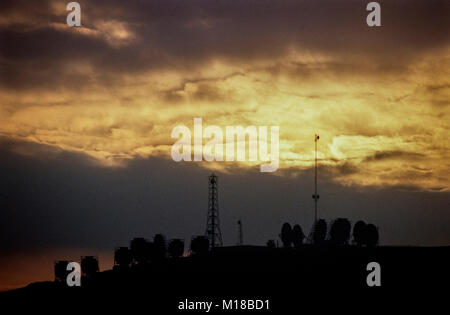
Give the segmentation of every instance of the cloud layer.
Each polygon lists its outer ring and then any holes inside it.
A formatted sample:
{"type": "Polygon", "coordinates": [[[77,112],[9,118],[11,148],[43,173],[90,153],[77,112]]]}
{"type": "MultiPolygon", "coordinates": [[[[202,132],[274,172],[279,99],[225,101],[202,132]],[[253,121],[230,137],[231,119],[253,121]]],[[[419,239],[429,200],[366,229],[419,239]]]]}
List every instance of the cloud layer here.
{"type": "MultiPolygon", "coordinates": [[[[362,1],[130,1],[80,1],[82,12],[82,28],[69,28],[65,23],[67,12],[62,1],[2,1],[0,24],[0,75],[0,132],[4,137],[50,145],[64,150],[80,152],[96,158],[101,165],[125,165],[134,158],[154,156],[170,159],[171,129],[178,124],[192,126],[194,117],[202,117],[206,125],[280,125],[280,166],[286,173],[306,170],[312,166],[314,133],[320,133],[319,157],[335,180],[345,185],[409,186],[416,190],[444,191],[449,189],[449,126],[448,122],[450,85],[449,35],[449,4],[445,1],[382,1],[382,28],[369,28],[365,23],[367,12],[362,1]]],[[[217,165],[230,171],[248,166],[243,165],[217,165]]],[[[204,161],[201,166],[212,167],[204,161]]]]}

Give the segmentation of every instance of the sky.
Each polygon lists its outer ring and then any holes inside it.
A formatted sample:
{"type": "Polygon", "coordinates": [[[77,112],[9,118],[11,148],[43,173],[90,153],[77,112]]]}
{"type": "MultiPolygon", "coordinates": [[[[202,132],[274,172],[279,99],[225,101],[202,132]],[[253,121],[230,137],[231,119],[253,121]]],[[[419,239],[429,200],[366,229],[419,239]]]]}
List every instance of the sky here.
{"type": "Polygon", "coordinates": [[[377,224],[383,245],[450,245],[449,139],[450,77],[450,4],[446,1],[380,1],[382,27],[367,27],[367,1],[207,1],[81,0],[81,27],[66,26],[66,1],[0,1],[0,241],[0,289],[51,277],[52,261],[85,253],[98,253],[105,268],[111,266],[113,247],[126,245],[132,237],[164,233],[169,238],[183,238],[188,243],[192,235],[204,234],[207,208],[207,177],[213,170],[219,177],[221,223],[225,244],[232,245],[237,241],[237,219],[243,222],[245,243],[263,245],[269,239],[276,239],[283,222],[299,223],[308,232],[313,220],[314,133],[319,133],[319,216],[331,220],[340,216],[377,224]],[[280,164],[277,172],[261,174],[253,162],[174,162],[170,156],[172,128],[181,124],[192,128],[195,117],[202,117],[204,126],[280,126],[280,164]]]}

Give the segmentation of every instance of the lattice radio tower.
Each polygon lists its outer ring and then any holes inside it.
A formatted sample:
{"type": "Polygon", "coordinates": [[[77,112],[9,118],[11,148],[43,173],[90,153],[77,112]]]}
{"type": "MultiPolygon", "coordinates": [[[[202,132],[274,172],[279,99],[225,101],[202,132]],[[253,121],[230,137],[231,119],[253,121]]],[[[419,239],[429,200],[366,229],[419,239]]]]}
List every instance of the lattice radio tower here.
{"type": "Polygon", "coordinates": [[[211,248],[222,246],[222,237],[220,227],[219,213],[218,198],[218,177],[213,174],[209,177],[208,200],[208,209],[207,218],[206,237],[208,238],[210,247],[211,248]]]}

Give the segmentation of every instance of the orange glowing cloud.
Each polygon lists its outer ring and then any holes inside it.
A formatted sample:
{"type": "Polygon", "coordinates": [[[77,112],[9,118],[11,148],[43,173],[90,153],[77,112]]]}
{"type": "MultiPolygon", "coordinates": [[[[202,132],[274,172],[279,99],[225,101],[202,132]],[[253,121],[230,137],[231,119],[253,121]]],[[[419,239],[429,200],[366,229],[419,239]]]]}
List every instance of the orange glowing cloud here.
{"type": "MultiPolygon", "coordinates": [[[[52,10],[35,12],[37,19],[25,20],[17,10],[8,18],[0,19],[1,32],[13,37],[10,49],[2,53],[2,69],[11,76],[2,76],[0,94],[0,134],[5,137],[50,145],[65,150],[81,152],[93,157],[103,166],[125,166],[128,159],[157,155],[170,158],[170,149],[175,140],[170,137],[173,127],[180,124],[191,126],[194,117],[202,117],[205,124],[222,126],[275,125],[280,126],[280,175],[309,168],[313,165],[313,134],[320,133],[319,151],[320,165],[327,168],[334,180],[347,185],[399,185],[421,190],[444,191],[449,190],[449,127],[450,65],[448,39],[443,39],[439,26],[444,22],[436,17],[436,25],[419,32],[416,39],[407,40],[403,36],[410,25],[406,15],[404,28],[394,29],[387,15],[383,26],[399,36],[395,38],[384,29],[375,33],[352,17],[342,27],[342,32],[337,39],[333,25],[346,20],[346,13],[323,25],[310,16],[303,19],[305,31],[290,16],[289,9],[279,13],[285,20],[269,16],[267,11],[257,11],[252,20],[247,21],[231,9],[223,16],[205,8],[204,17],[196,11],[168,11],[159,7],[152,10],[130,11],[114,1],[109,8],[86,3],[84,28],[72,30],[58,20],[66,13],[50,0],[52,10]],[[53,38],[48,50],[42,48],[28,51],[31,34],[53,38]],[[169,20],[157,19],[154,10],[169,20]],[[415,46],[414,40],[423,42],[424,47],[415,46]],[[261,31],[253,33],[257,25],[261,31]]],[[[203,167],[217,167],[230,171],[229,164],[201,162],[203,167]]],[[[236,169],[253,167],[252,163],[241,162],[236,169]]]]}

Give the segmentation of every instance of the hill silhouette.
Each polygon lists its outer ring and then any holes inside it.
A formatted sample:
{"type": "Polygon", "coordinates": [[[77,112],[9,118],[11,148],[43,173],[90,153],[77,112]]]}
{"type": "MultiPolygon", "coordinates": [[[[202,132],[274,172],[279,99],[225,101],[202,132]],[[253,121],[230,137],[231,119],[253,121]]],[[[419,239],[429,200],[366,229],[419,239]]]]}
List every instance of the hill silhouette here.
{"type": "Polygon", "coordinates": [[[356,289],[362,289],[372,298],[376,298],[382,290],[397,291],[428,288],[438,288],[450,279],[448,268],[450,247],[423,248],[419,247],[368,247],[324,245],[326,246],[302,245],[296,248],[276,248],[257,246],[237,246],[216,248],[203,254],[197,254],[187,257],[170,257],[124,269],[117,268],[84,276],[81,281],[81,287],[69,287],[63,282],[45,282],[32,284],[24,288],[0,294],[1,298],[25,300],[29,298],[38,298],[42,302],[66,301],[95,299],[111,306],[117,303],[127,303],[142,304],[152,310],[175,311],[179,302],[186,299],[197,300],[212,300],[219,303],[224,299],[269,299],[272,307],[270,311],[278,312],[284,310],[298,309],[299,298],[311,296],[317,301],[339,299],[350,301],[360,294],[351,296],[346,295],[356,289]],[[366,267],[371,260],[381,264],[381,288],[369,288],[366,283],[367,272],[366,267]],[[312,293],[320,292],[319,296],[312,293]]]}

